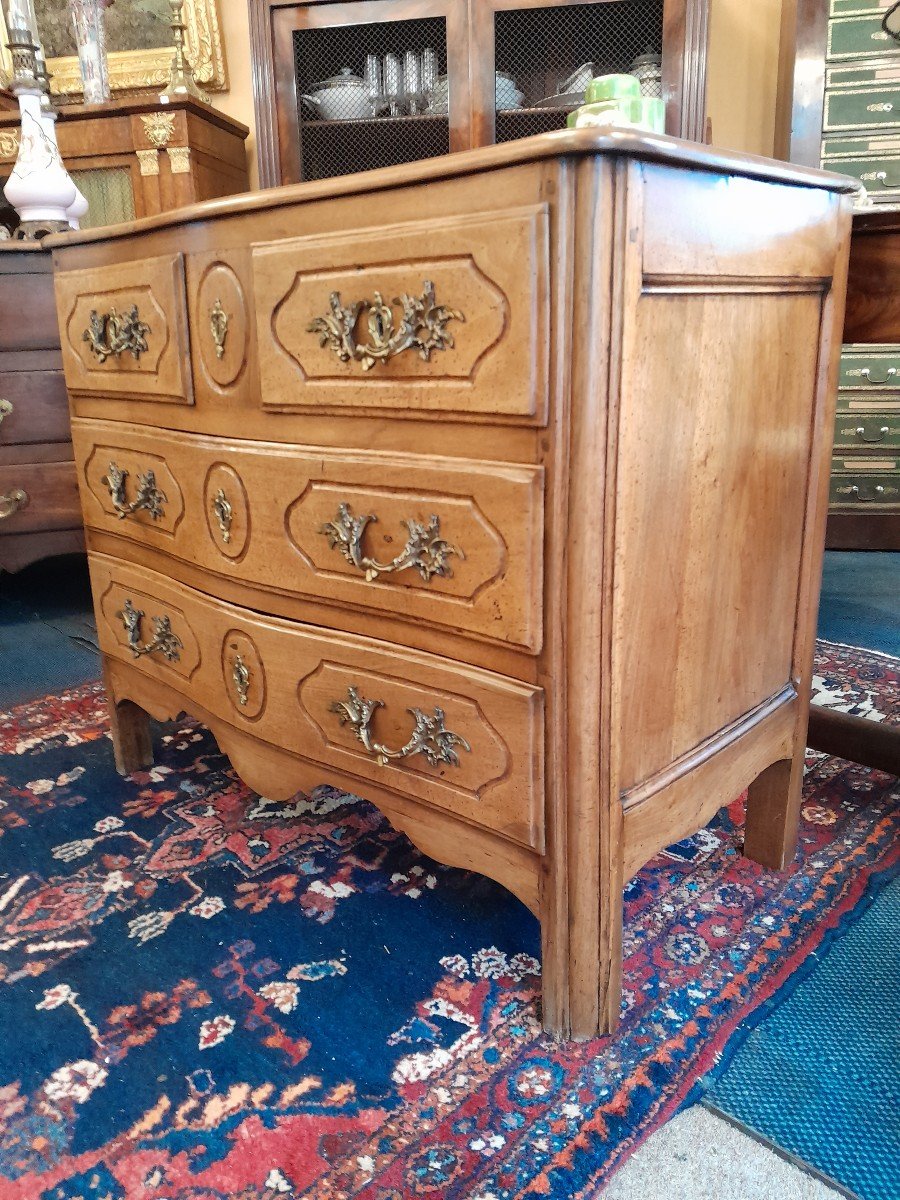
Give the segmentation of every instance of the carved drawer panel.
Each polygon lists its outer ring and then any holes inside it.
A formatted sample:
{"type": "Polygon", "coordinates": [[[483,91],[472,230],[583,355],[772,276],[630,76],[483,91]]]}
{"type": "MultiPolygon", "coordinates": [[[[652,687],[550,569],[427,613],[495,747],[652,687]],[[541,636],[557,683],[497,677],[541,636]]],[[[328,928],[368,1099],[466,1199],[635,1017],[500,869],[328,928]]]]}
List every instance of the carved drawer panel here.
{"type": "Polygon", "coordinates": [[[307,237],[254,247],[253,270],[260,344],[262,406],[274,411],[329,407],[336,409],[435,410],[466,415],[501,415],[533,422],[544,420],[548,373],[548,216],[544,205],[445,221],[425,221],[326,237],[307,237]]]}
{"type": "Polygon", "coordinates": [[[56,294],[66,381],[70,392],[183,404],[193,403],[183,254],[176,254],[96,269],[60,272],[56,277],[56,294]]]}
{"type": "Polygon", "coordinates": [[[541,468],[416,455],[324,450],[125,429],[112,423],[75,420],[73,430],[88,527],[125,536],[225,577],[286,594],[425,621],[536,652],[542,639],[543,474],[541,468]]]}
{"type": "Polygon", "coordinates": [[[0,466],[0,534],[26,533],[77,528],[81,522],[75,466],[71,461],[0,466]]]}
{"type": "Polygon", "coordinates": [[[207,597],[159,575],[92,553],[91,568],[101,650],[174,687],[212,715],[322,767],[322,781],[327,783],[329,767],[448,811],[524,845],[542,849],[543,711],[542,691],[502,676],[366,639],[266,617],[207,597]]]}

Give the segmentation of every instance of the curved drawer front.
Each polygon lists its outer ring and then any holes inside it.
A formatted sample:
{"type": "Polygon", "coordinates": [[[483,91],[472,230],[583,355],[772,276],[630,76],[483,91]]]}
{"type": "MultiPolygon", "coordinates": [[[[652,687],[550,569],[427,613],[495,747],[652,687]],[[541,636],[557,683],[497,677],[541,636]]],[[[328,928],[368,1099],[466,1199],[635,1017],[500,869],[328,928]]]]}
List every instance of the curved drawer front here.
{"type": "Polygon", "coordinates": [[[184,260],[180,254],[89,270],[60,272],[56,277],[56,295],[66,381],[70,392],[173,403],[193,404],[193,390],[190,370],[184,260]]]}
{"type": "Polygon", "coordinates": [[[269,618],[209,598],[157,575],[100,555],[90,555],[101,650],[170,685],[216,717],[323,767],[323,783],[329,766],[448,811],[529,847],[542,848],[542,691],[501,676],[377,642],[269,618]]]}
{"type": "Polygon", "coordinates": [[[114,424],[75,420],[73,430],[87,526],[131,538],[209,570],[256,587],[437,624],[536,652],[541,646],[542,612],[543,478],[541,468],[409,455],[315,450],[262,443],[229,442],[173,433],[143,433],[114,424]]]}
{"type": "Polygon", "coordinates": [[[80,527],[81,520],[75,464],[71,461],[0,466],[0,534],[27,533],[54,530],[76,529],[80,527]]]}
{"type": "Polygon", "coordinates": [[[545,205],[463,218],[419,222],[336,236],[316,236],[254,247],[253,276],[261,359],[262,407],[273,412],[313,408],[455,412],[463,416],[500,415],[532,424],[545,419],[549,352],[548,215],[545,205]]]}

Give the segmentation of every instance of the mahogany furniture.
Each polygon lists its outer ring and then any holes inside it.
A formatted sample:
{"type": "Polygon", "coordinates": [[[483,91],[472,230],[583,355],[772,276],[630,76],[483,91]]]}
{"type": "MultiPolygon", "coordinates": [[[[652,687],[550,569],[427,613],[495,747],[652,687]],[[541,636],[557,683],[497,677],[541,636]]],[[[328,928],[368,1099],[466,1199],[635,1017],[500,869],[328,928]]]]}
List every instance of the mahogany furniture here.
{"type": "Polygon", "coordinates": [[[869,207],[860,208],[854,219],[844,363],[841,373],[827,546],[837,549],[900,549],[900,300],[896,299],[900,273],[897,268],[900,206],[900,44],[882,29],[882,18],[895,0],[786,0],[783,11],[779,130],[779,153],[795,162],[826,167],[853,176],[867,189],[869,207]]]}
{"type": "Polygon", "coordinates": [[[746,854],[779,870],[795,852],[850,227],[850,184],[842,178],[666,139],[566,131],[389,170],[240,197],[114,229],[53,238],[56,293],[96,611],[119,770],[130,773],[152,761],[147,714],[168,719],[185,710],[207,723],[247,784],[282,801],[327,779],[374,802],[430,856],[498,879],[541,919],[546,1029],[583,1038],[615,1027],[620,1003],[622,886],[656,851],[694,832],[749,785],[746,854]]]}
{"type": "Polygon", "coordinates": [[[589,60],[599,73],[627,71],[636,57],[652,50],[662,55],[662,92],[667,104],[667,133],[702,141],[706,131],[706,71],[709,0],[325,0],[250,0],[251,43],[260,181],[263,187],[352,173],[511,140],[565,127],[567,114],[578,101],[552,101],[574,71],[589,60]],[[421,112],[352,120],[322,120],[300,98],[346,67],[363,78],[367,54],[383,56],[428,48],[436,52],[439,73],[446,74],[449,101],[442,112],[421,112]],[[514,82],[498,91],[495,75],[499,70],[514,82]],[[522,104],[511,108],[510,94],[518,88],[522,104]]]}
{"type": "MultiPolygon", "coordinates": [[[[200,201],[249,190],[245,142],[249,132],[246,126],[204,103],[187,97],[164,105],[154,96],[114,100],[105,105],[76,105],[60,108],[57,123],[57,135],[63,160],[92,206],[82,227],[88,228],[151,215],[200,201]]],[[[0,113],[0,184],[11,169],[17,155],[19,122],[17,113],[0,113]]]]}
{"type": "Polygon", "coordinates": [[[85,549],[69,424],[69,417],[54,299],[51,256],[36,244],[1,242],[0,247],[0,570],[13,572],[42,557],[85,549]]]}

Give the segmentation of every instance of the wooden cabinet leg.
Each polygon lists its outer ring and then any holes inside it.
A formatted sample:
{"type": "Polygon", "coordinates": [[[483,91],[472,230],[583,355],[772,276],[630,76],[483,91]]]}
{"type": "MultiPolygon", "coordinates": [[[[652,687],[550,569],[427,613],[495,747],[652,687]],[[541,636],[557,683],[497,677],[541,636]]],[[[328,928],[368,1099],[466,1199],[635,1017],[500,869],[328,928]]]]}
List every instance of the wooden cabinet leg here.
{"type": "Polygon", "coordinates": [[[793,759],[781,760],[771,765],[751,784],[748,793],[744,852],[747,857],[772,870],[784,870],[793,859],[797,846],[804,760],[801,753],[793,759]]]}
{"type": "Polygon", "coordinates": [[[595,884],[591,897],[579,878],[579,866],[577,862],[573,867],[574,878],[569,879],[568,908],[550,906],[542,921],[542,1001],[544,1029],[553,1036],[567,1039],[584,1040],[615,1031],[620,1016],[623,893],[620,871],[612,871],[612,880],[602,873],[599,889],[595,884]]]}
{"type": "Polygon", "coordinates": [[[148,768],[153,765],[153,753],[150,729],[150,719],[146,711],[130,700],[116,701],[115,694],[108,672],[104,669],[104,679],[108,701],[111,730],[116,768],[121,775],[127,776],[136,771],[148,768]]]}

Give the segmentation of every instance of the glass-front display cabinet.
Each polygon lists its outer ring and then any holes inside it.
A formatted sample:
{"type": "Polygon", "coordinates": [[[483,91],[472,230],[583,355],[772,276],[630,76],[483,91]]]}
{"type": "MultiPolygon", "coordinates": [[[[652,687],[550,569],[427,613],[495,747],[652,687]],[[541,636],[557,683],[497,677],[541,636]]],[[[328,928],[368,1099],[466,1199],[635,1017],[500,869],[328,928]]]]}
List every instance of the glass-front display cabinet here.
{"type": "Polygon", "coordinates": [[[704,139],[708,0],[348,0],[250,0],[260,179],[263,186],[325,178],[408,162],[565,127],[568,114],[582,102],[586,84],[594,75],[629,71],[639,76],[643,93],[665,98],[668,133],[698,140],[704,139]]]}

